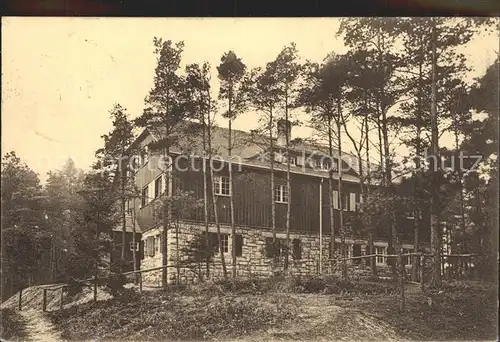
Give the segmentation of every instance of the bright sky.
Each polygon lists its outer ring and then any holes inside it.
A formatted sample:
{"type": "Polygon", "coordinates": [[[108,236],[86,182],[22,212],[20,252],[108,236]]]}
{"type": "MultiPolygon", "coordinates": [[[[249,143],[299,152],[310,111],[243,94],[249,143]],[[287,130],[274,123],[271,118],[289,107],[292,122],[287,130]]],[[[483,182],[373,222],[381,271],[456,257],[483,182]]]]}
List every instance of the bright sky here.
{"type": "MultiPolygon", "coordinates": [[[[291,42],[295,42],[302,58],[320,62],[331,50],[340,53],[346,52],[341,39],[334,37],[340,21],[335,18],[241,19],[106,18],[2,18],[2,155],[12,149],[45,180],[47,171],[61,167],[67,158],[71,157],[79,168],[87,169],[94,159],[94,151],[102,146],[101,136],[111,129],[111,121],[108,113],[114,103],[120,103],[134,118],[143,111],[145,96],[152,86],[155,59],[152,42],[154,36],[175,41],[184,40],[183,64],[210,62],[213,70],[214,87],[218,88],[216,68],[224,51],[234,50],[249,68],[261,66],[274,59],[283,47],[291,42]]],[[[470,77],[482,75],[488,65],[493,62],[498,51],[498,36],[493,34],[473,41],[467,48],[469,63],[473,70],[470,77]]],[[[236,121],[234,128],[248,130],[256,126],[255,115],[246,115],[236,121]]],[[[310,132],[307,128],[294,128],[292,136],[308,136],[310,132]]]]}

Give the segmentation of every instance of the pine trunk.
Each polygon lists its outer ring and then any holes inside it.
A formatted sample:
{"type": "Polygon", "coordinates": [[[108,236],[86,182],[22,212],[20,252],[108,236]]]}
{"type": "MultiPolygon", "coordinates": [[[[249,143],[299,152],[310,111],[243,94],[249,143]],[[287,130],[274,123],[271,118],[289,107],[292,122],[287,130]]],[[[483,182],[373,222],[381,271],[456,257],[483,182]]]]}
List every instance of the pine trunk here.
{"type": "MultiPolygon", "coordinates": [[[[414,195],[416,199],[416,209],[414,212],[414,252],[418,253],[420,248],[419,233],[421,223],[420,218],[421,214],[420,205],[420,192],[419,185],[421,162],[420,163],[421,149],[421,133],[422,127],[421,123],[423,114],[422,111],[423,84],[422,86],[423,76],[423,69],[424,56],[422,36],[421,34],[419,37],[420,54],[419,63],[418,86],[417,110],[416,139],[416,152],[415,165],[417,172],[415,178],[414,195]]],[[[420,262],[420,257],[417,255],[413,257],[412,264],[412,281],[417,282],[420,274],[419,269],[421,267],[420,262]]]]}
{"type": "Polygon", "coordinates": [[[212,154],[212,141],[211,143],[212,135],[212,124],[209,120],[208,129],[208,139],[209,161],[209,169],[212,198],[212,202],[214,213],[214,219],[216,227],[218,240],[219,252],[222,269],[224,278],[227,278],[227,270],[225,261],[224,250],[222,243],[221,235],[220,226],[218,215],[217,197],[216,196],[213,185],[214,185],[214,176],[212,164],[213,163],[212,154]]]}
{"type": "Polygon", "coordinates": [[[342,278],[347,280],[347,252],[345,239],[346,235],[344,224],[343,209],[344,211],[343,204],[342,181],[343,170],[342,153],[341,125],[341,109],[342,111],[340,100],[338,100],[337,103],[338,117],[337,121],[338,149],[338,172],[339,176],[338,181],[339,205],[339,224],[341,235],[342,261],[342,278]]]}
{"type": "Polygon", "coordinates": [[[331,270],[333,272],[331,259],[333,259],[335,254],[335,227],[334,211],[333,202],[334,204],[333,191],[334,191],[333,186],[334,181],[333,176],[333,167],[334,163],[333,150],[333,140],[332,123],[331,118],[328,118],[328,130],[329,150],[330,164],[331,162],[329,173],[329,195],[330,203],[329,207],[330,211],[330,235],[331,241],[330,246],[329,255],[331,270]]]}
{"type": "MultiPolygon", "coordinates": [[[[134,205],[131,213],[132,227],[132,231],[133,235],[132,237],[133,249],[132,253],[133,257],[133,268],[134,272],[139,271],[138,270],[136,245],[137,245],[136,236],[135,216],[135,203],[134,205]]],[[[136,273],[134,273],[135,275],[134,279],[135,279],[136,284],[138,280],[137,276],[139,275],[136,273]]]]}
{"type": "Polygon", "coordinates": [[[272,232],[273,254],[272,258],[273,258],[272,266],[273,274],[276,270],[277,266],[277,250],[276,246],[277,242],[276,235],[276,212],[274,194],[275,181],[274,176],[274,154],[273,129],[274,121],[273,114],[273,110],[274,109],[270,108],[269,117],[269,128],[270,150],[270,180],[271,184],[270,190],[270,194],[272,217],[272,232]]]}
{"type": "Polygon", "coordinates": [[[124,196],[125,190],[124,178],[123,171],[120,171],[121,185],[121,208],[122,230],[122,238],[121,259],[120,272],[124,272],[123,271],[122,269],[125,264],[126,254],[126,201],[124,196]]]}
{"type": "Polygon", "coordinates": [[[290,137],[288,123],[289,123],[288,100],[287,93],[285,93],[285,122],[286,128],[285,135],[286,147],[287,169],[286,176],[288,196],[287,204],[286,223],[286,248],[284,264],[284,269],[286,274],[288,274],[289,259],[290,253],[290,225],[291,203],[291,193],[290,160],[289,151],[290,137]]]}
{"type": "MultiPolygon", "coordinates": [[[[364,203],[368,203],[369,195],[371,191],[371,169],[370,162],[369,133],[369,125],[367,119],[366,126],[366,137],[365,146],[366,150],[367,172],[367,185],[364,196],[364,203]]],[[[366,223],[368,226],[369,235],[368,240],[368,247],[370,255],[375,254],[375,251],[373,243],[373,233],[374,229],[371,225],[370,219],[366,223]]],[[[371,273],[373,277],[377,277],[376,261],[376,257],[370,257],[370,265],[371,273]]]]}
{"type": "Polygon", "coordinates": [[[237,268],[236,261],[237,263],[236,252],[236,231],[234,213],[233,183],[232,160],[232,122],[233,118],[232,113],[232,104],[231,100],[232,96],[229,96],[229,113],[230,115],[228,125],[229,130],[228,145],[229,171],[230,195],[230,207],[231,229],[231,236],[232,246],[231,250],[232,256],[232,277],[236,279],[237,272],[237,268]]]}
{"type": "Polygon", "coordinates": [[[433,169],[431,170],[433,183],[433,193],[431,197],[431,253],[433,257],[432,287],[440,287],[441,283],[441,266],[439,234],[439,220],[437,208],[438,204],[437,179],[439,165],[438,158],[439,154],[438,137],[437,110],[437,60],[436,47],[437,41],[436,28],[434,18],[431,19],[432,31],[431,43],[432,65],[432,76],[431,107],[431,144],[434,161],[433,169]]]}
{"type": "Polygon", "coordinates": [[[168,254],[167,256],[168,248],[168,231],[170,227],[171,217],[171,204],[170,206],[171,189],[170,185],[171,181],[171,175],[172,161],[170,157],[170,148],[168,145],[165,150],[165,157],[168,162],[167,168],[165,174],[165,195],[167,200],[165,204],[163,219],[162,244],[162,287],[166,290],[168,283],[168,268],[167,270],[168,262],[168,254]]]}
{"type": "Polygon", "coordinates": [[[203,173],[203,189],[204,211],[205,239],[205,252],[204,254],[206,258],[206,274],[207,280],[210,276],[210,263],[211,249],[211,245],[209,237],[209,224],[208,195],[207,180],[208,176],[207,171],[207,144],[206,137],[207,139],[206,124],[203,118],[203,151],[204,153],[202,161],[203,173]]]}

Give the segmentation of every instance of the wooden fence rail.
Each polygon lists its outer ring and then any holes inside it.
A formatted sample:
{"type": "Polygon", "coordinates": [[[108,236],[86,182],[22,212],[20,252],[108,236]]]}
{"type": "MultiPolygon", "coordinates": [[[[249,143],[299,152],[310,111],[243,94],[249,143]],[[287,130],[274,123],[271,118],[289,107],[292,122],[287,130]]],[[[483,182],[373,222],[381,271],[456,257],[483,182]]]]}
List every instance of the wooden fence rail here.
{"type": "MultiPolygon", "coordinates": [[[[345,261],[369,259],[378,257],[389,258],[399,258],[400,265],[402,265],[402,257],[408,257],[415,256],[419,257],[419,263],[421,266],[419,269],[419,274],[421,290],[425,291],[424,270],[424,264],[425,258],[433,258],[434,254],[424,253],[403,253],[399,254],[373,254],[358,256],[353,256],[344,258],[330,259],[324,259],[322,262],[336,263],[345,261]]],[[[165,268],[179,268],[175,265],[165,265],[151,268],[125,272],[121,275],[139,275],[138,279],[139,291],[142,292],[143,288],[143,273],[151,272],[161,270],[165,268]]],[[[65,284],[43,288],[42,308],[45,313],[47,306],[47,292],[60,290],[60,309],[63,309],[63,299],[64,289],[69,285],[65,284]]],[[[93,300],[97,301],[98,276],[96,275],[78,282],[84,283],[93,283],[93,300]]],[[[400,272],[400,281],[401,301],[400,308],[404,310],[404,272],[400,272]]],[[[477,254],[442,254],[441,258],[468,258],[475,257],[477,254]]],[[[301,263],[316,262],[316,266],[317,274],[319,274],[319,264],[320,260],[314,259],[302,259],[293,261],[296,263],[301,263]]],[[[18,309],[22,311],[22,303],[23,289],[20,288],[18,300],[18,309]]],[[[242,262],[241,265],[247,264],[242,262]]]]}

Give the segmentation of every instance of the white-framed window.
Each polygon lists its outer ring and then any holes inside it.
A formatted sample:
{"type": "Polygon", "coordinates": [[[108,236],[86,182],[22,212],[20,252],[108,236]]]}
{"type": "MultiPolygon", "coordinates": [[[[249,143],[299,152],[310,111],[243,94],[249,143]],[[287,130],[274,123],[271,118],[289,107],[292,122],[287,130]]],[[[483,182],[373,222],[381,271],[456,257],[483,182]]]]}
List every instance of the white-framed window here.
{"type": "MultiPolygon", "coordinates": [[[[214,232],[210,232],[209,234],[209,238],[211,246],[215,255],[220,253],[219,242],[218,234],[214,232]]],[[[220,233],[220,238],[222,249],[224,253],[229,253],[229,236],[228,234],[224,234],[220,233]]]]}
{"type": "Polygon", "coordinates": [[[229,251],[229,235],[225,234],[221,234],[221,243],[222,249],[224,253],[228,253],[229,251]]]}
{"type": "Polygon", "coordinates": [[[230,196],[231,194],[231,189],[230,184],[229,177],[223,176],[216,176],[215,175],[213,184],[215,195],[226,196],[230,196]]]}
{"type": "Polygon", "coordinates": [[[282,203],[288,203],[289,197],[288,189],[287,185],[277,184],[276,184],[274,188],[274,198],[275,202],[282,203]]]}
{"type": "MultiPolygon", "coordinates": [[[[407,266],[411,266],[412,264],[412,256],[404,256],[403,259],[404,264],[407,266]]],[[[403,249],[402,252],[402,254],[405,254],[412,253],[412,250],[408,249],[403,249]]]]}
{"type": "Polygon", "coordinates": [[[149,202],[149,187],[148,185],[144,187],[141,192],[141,207],[142,207],[146,206],[149,202]]]}
{"type": "Polygon", "coordinates": [[[331,166],[331,162],[330,158],[324,157],[325,158],[317,159],[316,162],[316,167],[321,170],[325,171],[329,171],[331,166]]]}
{"type": "Polygon", "coordinates": [[[342,196],[339,196],[338,190],[333,190],[333,205],[334,209],[340,209],[339,204],[339,197],[341,197],[342,201],[342,207],[343,211],[356,211],[356,193],[342,193],[342,196]]]}
{"type": "Polygon", "coordinates": [[[342,202],[342,209],[345,211],[349,211],[349,193],[343,193],[341,194],[342,202]]]}
{"type": "MultiPolygon", "coordinates": [[[[129,242],[129,247],[130,251],[133,251],[134,249],[134,242],[132,241],[129,242]]],[[[139,251],[139,242],[135,242],[135,251],[139,251]]]]}
{"type": "Polygon", "coordinates": [[[377,254],[376,259],[376,264],[386,264],[386,257],[378,255],[387,255],[387,248],[385,247],[375,247],[375,254],[377,254]]]}
{"type": "Polygon", "coordinates": [[[414,218],[414,213],[410,211],[406,211],[404,214],[406,218],[406,219],[410,220],[414,220],[415,216],[414,218]]]}
{"type": "Polygon", "coordinates": [[[332,164],[332,159],[329,157],[322,157],[321,159],[317,159],[316,162],[316,168],[323,171],[330,171],[331,168],[333,172],[338,170],[337,165],[337,161],[338,160],[334,159],[332,164]]]}
{"type": "Polygon", "coordinates": [[[297,158],[294,156],[289,156],[288,159],[289,164],[292,165],[296,165],[297,163],[297,158]]]}

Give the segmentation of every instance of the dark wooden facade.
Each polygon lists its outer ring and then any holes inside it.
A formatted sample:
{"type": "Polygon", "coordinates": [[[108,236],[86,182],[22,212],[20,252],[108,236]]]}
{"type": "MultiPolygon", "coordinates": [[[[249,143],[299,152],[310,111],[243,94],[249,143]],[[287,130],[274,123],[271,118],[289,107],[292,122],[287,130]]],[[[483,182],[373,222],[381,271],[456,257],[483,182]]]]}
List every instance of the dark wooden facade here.
{"type": "MultiPolygon", "coordinates": [[[[272,229],[272,216],[270,174],[269,167],[243,161],[243,165],[233,165],[233,194],[235,210],[235,222],[237,226],[250,227],[257,229],[272,229]]],[[[291,180],[291,206],[290,227],[291,231],[317,234],[320,229],[320,215],[322,220],[323,234],[327,235],[330,231],[330,202],[328,173],[309,172],[292,167],[291,180]],[[320,211],[320,201],[323,209],[320,211]]],[[[172,189],[174,193],[180,190],[192,192],[194,198],[203,199],[203,176],[201,159],[190,159],[183,156],[172,170],[172,189]]],[[[155,215],[160,201],[157,197],[141,208],[140,198],[136,200],[137,218],[143,232],[162,224],[155,215]]],[[[148,164],[139,169],[135,175],[136,186],[140,189],[149,184],[153,184],[155,179],[162,175],[155,155],[150,155],[148,164]]],[[[230,224],[230,198],[226,196],[216,196],[217,200],[219,223],[230,224]]],[[[356,238],[366,238],[361,230],[357,211],[344,211],[344,223],[350,227],[356,238]]],[[[356,193],[356,202],[360,202],[360,186],[358,182],[353,181],[354,172],[349,170],[347,179],[342,182],[342,193],[356,193]]],[[[276,229],[284,232],[286,225],[287,203],[276,203],[276,229]]],[[[413,221],[398,222],[398,230],[403,232],[402,241],[412,242],[414,234],[413,221]]],[[[286,164],[277,163],[275,171],[275,184],[286,184],[286,164]]],[[[204,223],[204,209],[200,208],[195,211],[183,214],[181,219],[204,223]]],[[[228,166],[222,167],[218,162],[214,162],[215,175],[228,176],[228,166]]],[[[386,239],[388,229],[379,226],[375,239],[386,239]]],[[[339,210],[334,210],[334,223],[336,234],[339,234],[339,210]]],[[[430,241],[426,230],[422,229],[420,236],[421,241],[430,241]]],[[[209,222],[214,223],[214,211],[210,204],[209,211],[209,222]]],[[[152,138],[147,135],[141,144],[147,145],[152,138]]],[[[333,189],[338,190],[338,179],[333,179],[333,189]]],[[[211,182],[207,181],[209,199],[211,199],[211,182]]],[[[428,219],[424,217],[424,222],[428,219]]]]}
{"type": "MultiPolygon", "coordinates": [[[[133,240],[133,232],[128,232],[128,230],[125,234],[125,257],[126,265],[124,265],[124,270],[125,272],[134,270],[133,261],[133,252],[130,245],[132,244],[133,240]]],[[[113,239],[115,246],[115,252],[111,259],[112,262],[116,261],[121,259],[121,251],[123,239],[123,233],[118,230],[113,230],[113,239]]],[[[141,240],[141,233],[136,233],[136,237],[135,240],[137,244],[137,248],[136,257],[135,261],[137,269],[139,269],[141,260],[144,254],[144,248],[143,243],[141,240]]]]}

